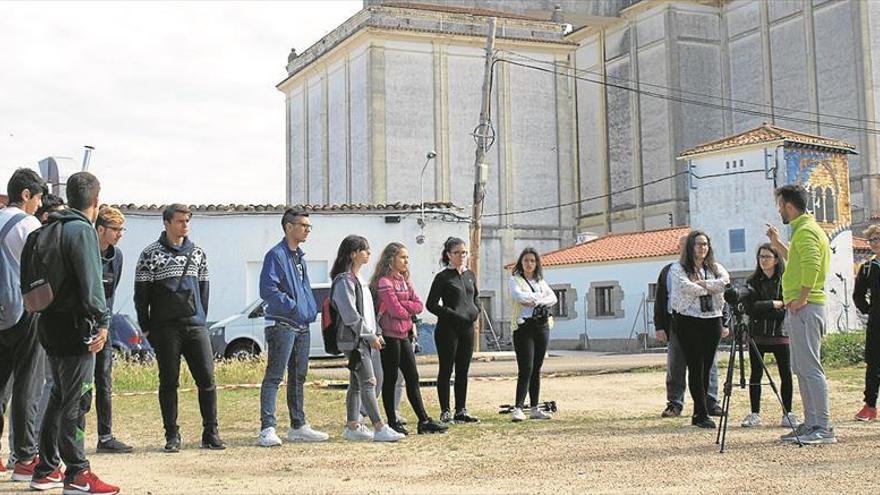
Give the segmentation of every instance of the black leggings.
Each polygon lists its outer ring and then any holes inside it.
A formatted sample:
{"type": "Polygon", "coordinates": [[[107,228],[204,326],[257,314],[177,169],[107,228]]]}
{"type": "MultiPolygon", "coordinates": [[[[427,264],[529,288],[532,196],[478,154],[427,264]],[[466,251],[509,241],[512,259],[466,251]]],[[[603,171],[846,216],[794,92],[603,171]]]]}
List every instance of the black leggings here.
{"type": "Polygon", "coordinates": [[[777,361],[777,366],[780,377],[780,393],[786,413],[791,412],[792,404],[793,385],[790,358],[790,346],[786,344],[757,344],[759,354],[750,346],[749,353],[751,373],[750,378],[750,396],[751,412],[760,414],[761,384],[764,372],[760,361],[766,353],[772,353],[777,361]]]}
{"type": "Polygon", "coordinates": [[[425,410],[420,390],[419,379],[414,353],[411,342],[407,339],[401,339],[384,336],[385,346],[381,351],[381,358],[383,373],[386,378],[383,382],[382,393],[383,404],[389,423],[396,423],[398,419],[396,416],[395,403],[398,369],[402,372],[406,387],[407,398],[420,422],[427,420],[428,416],[425,410]]]}
{"type": "Polygon", "coordinates": [[[468,371],[474,348],[474,330],[472,325],[451,327],[444,325],[437,325],[434,336],[438,354],[439,364],[437,383],[438,397],[442,411],[450,411],[450,381],[454,367],[456,377],[455,382],[455,408],[456,412],[466,409],[468,371]]]}
{"type": "Polygon", "coordinates": [[[513,331],[513,341],[518,367],[518,373],[515,402],[516,407],[523,408],[526,394],[528,390],[531,407],[538,406],[540,390],[540,374],[548,344],[549,336],[549,326],[545,320],[541,325],[533,320],[528,320],[513,331]]]}
{"type": "Polygon", "coordinates": [[[675,330],[678,334],[680,343],[686,359],[688,372],[688,385],[694,404],[694,417],[708,417],[708,411],[706,402],[710,371],[720,338],[721,330],[721,318],[699,318],[677,314],[675,322],[675,330]]]}
{"type": "Polygon", "coordinates": [[[869,325],[866,334],[865,359],[866,363],[864,396],[865,402],[869,407],[876,407],[878,396],[878,389],[880,389],[880,328],[872,321],[869,325]]]}

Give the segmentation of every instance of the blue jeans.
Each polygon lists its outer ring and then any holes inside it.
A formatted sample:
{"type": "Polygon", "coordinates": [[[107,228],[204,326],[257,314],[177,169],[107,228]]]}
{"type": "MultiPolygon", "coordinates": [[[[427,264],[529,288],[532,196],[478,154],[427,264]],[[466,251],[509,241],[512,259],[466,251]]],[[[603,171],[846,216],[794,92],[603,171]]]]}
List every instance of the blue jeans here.
{"type": "Polygon", "coordinates": [[[310,333],[308,329],[296,329],[287,325],[277,324],[264,329],[268,354],[268,361],[260,393],[261,411],[261,429],[276,427],[277,423],[275,414],[277,393],[286,369],[288,374],[287,402],[291,424],[294,429],[300,428],[305,424],[304,407],[304,385],[308,370],[308,363],[310,347],[310,333]]]}
{"type": "MultiPolygon", "coordinates": [[[[685,392],[687,383],[686,379],[687,363],[677,333],[673,330],[668,336],[666,385],[667,399],[667,407],[672,406],[680,410],[684,408],[685,392]]],[[[717,358],[711,365],[707,397],[707,404],[709,409],[718,404],[717,362],[717,358]]]]}

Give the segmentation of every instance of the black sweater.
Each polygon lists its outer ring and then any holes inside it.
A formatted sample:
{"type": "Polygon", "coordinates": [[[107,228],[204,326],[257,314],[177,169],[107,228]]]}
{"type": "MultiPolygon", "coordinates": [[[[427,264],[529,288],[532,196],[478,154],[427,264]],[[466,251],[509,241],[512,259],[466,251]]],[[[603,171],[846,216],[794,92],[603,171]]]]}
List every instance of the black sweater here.
{"type": "Polygon", "coordinates": [[[880,322],[880,282],[880,262],[874,259],[864,262],[859,269],[855,281],[852,297],[855,305],[861,313],[868,315],[868,329],[873,332],[880,322]]]}
{"type": "Polygon", "coordinates": [[[474,274],[469,269],[460,274],[456,269],[448,268],[438,273],[434,279],[426,303],[427,309],[438,317],[437,327],[471,327],[479,315],[479,292],[474,274]]]}

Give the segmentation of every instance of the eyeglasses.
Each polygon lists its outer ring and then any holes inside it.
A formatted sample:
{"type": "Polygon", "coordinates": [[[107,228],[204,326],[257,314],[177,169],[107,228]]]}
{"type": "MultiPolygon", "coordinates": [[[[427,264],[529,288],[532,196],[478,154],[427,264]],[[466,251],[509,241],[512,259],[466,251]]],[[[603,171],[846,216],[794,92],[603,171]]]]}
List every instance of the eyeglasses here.
{"type": "Polygon", "coordinates": [[[450,254],[454,256],[466,256],[468,255],[468,251],[466,250],[459,250],[455,251],[451,251],[450,254]]]}
{"type": "Polygon", "coordinates": [[[295,225],[301,226],[304,230],[311,231],[313,228],[314,227],[310,224],[304,223],[295,223],[295,225]]]}
{"type": "Polygon", "coordinates": [[[777,258],[773,255],[759,255],[758,258],[762,260],[773,259],[777,258]]]}
{"type": "Polygon", "coordinates": [[[106,226],[102,226],[106,229],[111,230],[118,233],[125,232],[127,228],[123,227],[118,227],[106,226]]]}
{"type": "Polygon", "coordinates": [[[880,242],[880,237],[873,237],[868,239],[868,242],[874,244],[872,243],[876,243],[880,242]]]}
{"type": "Polygon", "coordinates": [[[705,242],[697,242],[696,241],[695,246],[700,247],[705,247],[709,246],[709,244],[705,242]]]}

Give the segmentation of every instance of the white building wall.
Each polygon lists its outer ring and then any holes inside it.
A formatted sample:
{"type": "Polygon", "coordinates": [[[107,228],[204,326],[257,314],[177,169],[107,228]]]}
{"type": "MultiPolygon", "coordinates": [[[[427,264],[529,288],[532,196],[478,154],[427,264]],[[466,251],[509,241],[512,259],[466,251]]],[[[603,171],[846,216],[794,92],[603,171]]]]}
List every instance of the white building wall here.
{"type": "MultiPolygon", "coordinates": [[[[634,327],[637,333],[645,332],[643,299],[648,295],[649,284],[656,283],[660,271],[667,264],[674,261],[674,257],[660,257],[641,260],[544,267],[544,276],[548,284],[570,284],[577,292],[577,300],[574,307],[577,314],[575,318],[566,320],[558,319],[551,333],[551,340],[562,340],[579,339],[586,332],[590,340],[601,339],[624,339],[630,337],[634,327]],[[617,281],[623,292],[623,318],[589,318],[586,304],[591,304],[590,283],[596,281],[617,281]]],[[[648,305],[648,322],[653,320],[652,305],[648,305]]]]}
{"type": "MultiPolygon", "coordinates": [[[[258,297],[259,275],[265,253],[282,239],[281,213],[210,214],[196,212],[192,220],[191,239],[206,250],[211,280],[208,321],[216,321],[239,311],[258,297]]],[[[451,235],[467,238],[467,223],[447,222],[429,218],[425,227],[426,243],[418,244],[414,241],[420,231],[413,213],[402,214],[390,211],[377,214],[311,213],[310,219],[315,228],[308,240],[302,247],[305,252],[312,284],[330,282],[328,276],[340,242],[347,235],[353,233],[365,236],[370,242],[372,253],[371,262],[364,271],[366,277],[370,276],[383,248],[391,241],[403,242],[409,248],[412,277],[417,293],[426,300],[433,277],[440,268],[439,261],[443,241],[451,235]],[[385,216],[402,215],[401,223],[385,223],[385,216]]],[[[144,247],[158,239],[163,226],[160,213],[126,212],[125,236],[118,245],[124,255],[123,276],[116,295],[115,311],[135,315],[133,300],[134,270],[137,259],[144,247]]],[[[427,322],[434,322],[434,316],[426,312],[421,317],[427,322]]]]}

